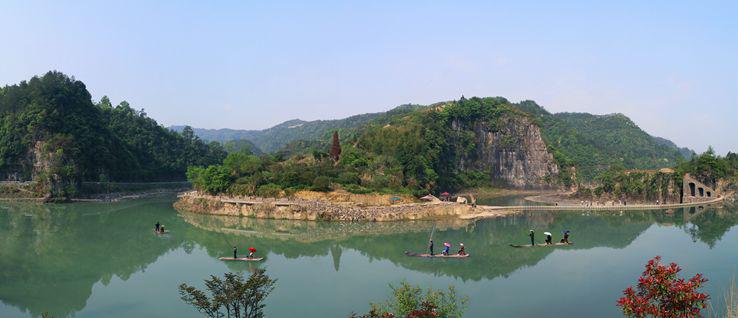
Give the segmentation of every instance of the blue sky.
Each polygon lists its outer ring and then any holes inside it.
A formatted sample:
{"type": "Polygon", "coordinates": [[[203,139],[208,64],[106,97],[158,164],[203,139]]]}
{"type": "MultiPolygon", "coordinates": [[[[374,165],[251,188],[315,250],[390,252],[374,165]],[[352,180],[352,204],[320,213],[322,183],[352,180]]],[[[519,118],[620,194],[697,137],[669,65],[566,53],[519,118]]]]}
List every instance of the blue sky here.
{"type": "Polygon", "coordinates": [[[5,1],[0,9],[0,26],[3,44],[0,48],[0,85],[16,83],[54,68],[84,81],[96,99],[108,94],[114,103],[125,99],[165,125],[188,124],[196,127],[261,129],[295,117],[307,120],[340,118],[360,113],[383,111],[407,102],[425,104],[467,96],[503,96],[514,101],[532,99],[554,112],[625,113],[648,132],[702,152],[711,144],[721,153],[738,150],[738,3],[734,1],[613,1],[605,4],[592,1],[303,1],[239,1],[48,1],[5,1]]]}

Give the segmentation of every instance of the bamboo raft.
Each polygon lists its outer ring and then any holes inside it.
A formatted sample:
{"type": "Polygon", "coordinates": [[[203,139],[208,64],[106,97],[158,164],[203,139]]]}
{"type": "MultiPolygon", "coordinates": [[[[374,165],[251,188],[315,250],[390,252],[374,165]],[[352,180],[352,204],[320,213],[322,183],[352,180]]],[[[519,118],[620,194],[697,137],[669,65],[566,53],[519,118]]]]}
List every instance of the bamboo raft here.
{"type": "Polygon", "coordinates": [[[251,258],[246,257],[242,258],[224,257],[219,257],[219,260],[226,261],[261,261],[264,259],[263,257],[251,258]]]}
{"type": "Polygon", "coordinates": [[[575,244],[571,242],[569,243],[560,243],[544,244],[546,243],[541,244],[537,244],[533,245],[529,244],[521,245],[510,244],[511,247],[518,248],[540,247],[548,247],[565,246],[569,246],[575,244]]]}
{"type": "Polygon", "coordinates": [[[436,254],[432,255],[424,253],[414,253],[406,251],[405,250],[405,255],[411,257],[432,258],[441,258],[460,259],[467,258],[471,255],[469,254],[460,255],[458,254],[448,254],[450,255],[436,254]]]}

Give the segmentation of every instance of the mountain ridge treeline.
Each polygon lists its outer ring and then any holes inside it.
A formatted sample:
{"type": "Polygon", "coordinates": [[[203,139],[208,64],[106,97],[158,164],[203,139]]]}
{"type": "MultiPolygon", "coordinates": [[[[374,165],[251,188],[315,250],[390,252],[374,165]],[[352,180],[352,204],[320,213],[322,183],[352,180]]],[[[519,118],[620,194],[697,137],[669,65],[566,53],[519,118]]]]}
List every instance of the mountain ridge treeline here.
{"type": "Polygon", "coordinates": [[[142,110],[135,110],[125,101],[114,107],[106,96],[95,104],[83,83],[60,72],[52,71],[42,76],[36,76],[27,81],[0,88],[0,170],[3,180],[40,181],[40,191],[51,197],[72,197],[80,181],[184,181],[187,167],[193,165],[209,165],[222,161],[226,151],[217,143],[207,144],[198,138],[190,128],[184,129],[183,133],[174,132],[160,125],[142,110]]]}
{"type": "Polygon", "coordinates": [[[323,191],[342,189],[355,193],[382,192],[420,195],[489,186],[536,187],[571,187],[597,181],[596,177],[613,166],[635,169],[652,169],[676,166],[685,160],[680,149],[644,132],[624,115],[551,114],[530,100],[514,104],[501,97],[466,98],[425,106],[404,107],[385,113],[374,114],[372,119],[359,126],[325,131],[321,139],[312,141],[298,140],[287,143],[288,150],[260,156],[243,153],[230,154],[221,166],[194,167],[188,171],[188,177],[198,189],[214,194],[225,193],[237,195],[281,196],[304,189],[323,191]],[[340,133],[342,152],[338,161],[329,157],[327,137],[333,130],[340,133]]]}
{"type": "MultiPolygon", "coordinates": [[[[551,113],[533,101],[528,100],[517,103],[512,103],[501,97],[496,97],[533,117],[542,129],[544,139],[559,164],[563,167],[576,167],[575,173],[581,180],[591,180],[614,164],[630,169],[654,169],[674,166],[682,159],[687,160],[695,155],[691,149],[679,147],[668,139],[652,136],[638,127],[631,119],[620,113],[601,115],[567,112],[551,113]]],[[[258,152],[293,154],[298,153],[300,148],[326,148],[329,144],[329,138],[333,131],[339,131],[343,140],[352,139],[363,129],[373,124],[384,123],[395,114],[401,114],[446,104],[451,102],[441,102],[431,105],[402,105],[385,112],[362,114],[341,119],[329,120],[303,121],[298,119],[290,120],[263,130],[205,129],[193,128],[195,134],[204,140],[224,142],[242,139],[248,140],[258,147],[258,152]]],[[[172,126],[171,129],[180,130],[185,126],[172,126]]],[[[564,174],[573,173],[565,169],[564,174]]]]}

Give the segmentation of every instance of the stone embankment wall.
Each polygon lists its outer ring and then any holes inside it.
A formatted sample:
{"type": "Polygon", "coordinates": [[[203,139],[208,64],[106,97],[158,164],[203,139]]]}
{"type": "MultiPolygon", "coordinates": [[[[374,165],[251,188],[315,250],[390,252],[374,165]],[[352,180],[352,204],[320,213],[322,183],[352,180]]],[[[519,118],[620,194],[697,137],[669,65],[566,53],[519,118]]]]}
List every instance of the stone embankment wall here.
{"type": "Polygon", "coordinates": [[[455,217],[467,214],[472,214],[474,209],[470,206],[447,202],[437,203],[419,203],[373,206],[364,206],[350,202],[331,202],[319,200],[304,200],[296,198],[291,200],[257,199],[252,201],[240,200],[219,196],[210,196],[193,191],[182,194],[174,205],[176,209],[190,212],[215,215],[244,216],[250,217],[272,219],[313,220],[342,221],[388,221],[434,219],[441,217],[455,217]]]}

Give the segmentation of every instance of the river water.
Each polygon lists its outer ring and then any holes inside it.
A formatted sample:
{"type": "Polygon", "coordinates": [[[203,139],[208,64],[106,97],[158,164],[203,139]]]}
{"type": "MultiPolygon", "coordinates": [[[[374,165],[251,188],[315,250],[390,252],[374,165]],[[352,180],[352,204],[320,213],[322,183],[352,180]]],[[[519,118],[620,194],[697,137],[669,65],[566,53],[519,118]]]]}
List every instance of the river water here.
{"type": "Polygon", "coordinates": [[[532,213],[474,222],[458,221],[379,223],[330,223],[264,220],[179,213],[171,208],[173,196],[112,203],[87,203],[44,205],[26,203],[0,204],[0,317],[37,317],[48,311],[56,317],[198,317],[198,313],[180,300],[176,286],[184,282],[202,287],[202,279],[232,270],[246,273],[260,267],[279,282],[266,304],[267,317],[345,317],[353,311],[366,312],[370,302],[380,302],[389,295],[389,284],[404,280],[427,287],[444,288],[451,285],[470,298],[466,317],[621,317],[615,303],[625,287],[635,283],[646,262],[656,254],[683,266],[685,276],[700,272],[710,280],[704,290],[712,295],[718,309],[733,276],[738,272],[738,211],[728,208],[681,209],[672,211],[614,212],[556,212],[532,213]],[[431,231],[436,242],[464,242],[471,257],[465,260],[429,260],[403,256],[403,250],[423,251],[431,231]],[[526,243],[530,228],[557,234],[570,228],[575,246],[560,248],[515,249],[507,245],[526,243]],[[216,258],[230,254],[233,243],[243,248],[254,245],[267,260],[259,264],[223,263],[216,258]],[[151,230],[157,220],[171,230],[170,236],[156,236],[151,230]]]}

